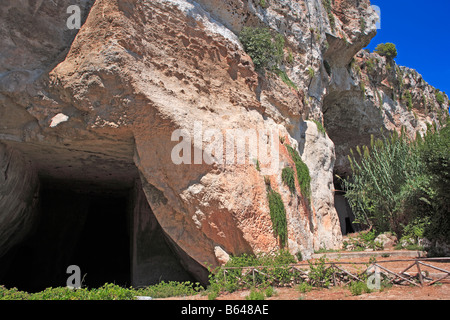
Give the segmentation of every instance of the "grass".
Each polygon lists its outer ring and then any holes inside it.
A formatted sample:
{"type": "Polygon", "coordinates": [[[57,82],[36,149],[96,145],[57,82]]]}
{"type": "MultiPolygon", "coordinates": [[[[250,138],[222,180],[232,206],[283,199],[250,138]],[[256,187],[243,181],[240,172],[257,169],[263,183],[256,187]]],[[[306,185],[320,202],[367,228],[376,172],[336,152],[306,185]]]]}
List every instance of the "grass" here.
{"type": "Polygon", "coordinates": [[[281,78],[283,82],[291,88],[295,90],[298,90],[298,88],[296,84],[289,78],[285,71],[281,70],[277,68],[277,69],[274,70],[274,74],[275,73],[281,78]]]}
{"type": "Polygon", "coordinates": [[[326,130],[321,122],[313,119],[312,120],[308,120],[314,122],[316,124],[318,131],[324,135],[326,135],[326,130]]]}
{"type": "Polygon", "coordinates": [[[99,288],[90,288],[70,289],[66,287],[48,288],[40,292],[32,293],[21,291],[16,288],[6,288],[0,285],[0,300],[135,300],[137,296],[149,296],[153,298],[163,298],[179,296],[188,296],[197,294],[205,290],[199,283],[183,282],[174,282],[176,281],[166,282],[163,281],[158,284],[139,289],[130,287],[126,288],[114,284],[108,283],[99,288]]]}
{"type": "Polygon", "coordinates": [[[248,296],[246,296],[246,300],[265,300],[265,295],[263,291],[258,290],[254,288],[252,288],[248,296]]]}

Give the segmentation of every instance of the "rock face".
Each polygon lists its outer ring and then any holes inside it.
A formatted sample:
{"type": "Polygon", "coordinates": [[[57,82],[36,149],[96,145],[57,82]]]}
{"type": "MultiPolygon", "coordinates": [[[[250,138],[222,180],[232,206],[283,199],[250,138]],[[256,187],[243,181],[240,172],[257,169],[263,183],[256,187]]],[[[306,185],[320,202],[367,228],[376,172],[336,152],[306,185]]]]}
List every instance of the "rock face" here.
{"type": "Polygon", "coordinates": [[[0,143],[0,236],[0,257],[12,247],[24,239],[36,220],[39,188],[39,183],[36,172],[32,165],[24,157],[20,152],[4,145],[0,143]]]}
{"type": "MultiPolygon", "coordinates": [[[[0,140],[11,153],[20,151],[32,164],[32,169],[24,160],[15,170],[37,178],[19,193],[14,191],[16,186],[1,187],[0,190],[13,190],[14,197],[27,204],[21,212],[0,211],[0,220],[16,215],[23,222],[0,227],[0,250],[5,251],[21,239],[9,240],[8,234],[19,229],[25,234],[32,221],[34,204],[30,199],[40,182],[79,192],[114,192],[134,189],[131,235],[133,283],[145,284],[154,270],[145,250],[152,251],[150,237],[158,235],[175,254],[183,267],[198,279],[205,279],[206,266],[224,263],[233,255],[245,253],[269,253],[280,249],[281,245],[274,231],[267,196],[267,184],[281,195],[286,212],[288,240],[285,247],[293,254],[300,252],[305,259],[320,248],[336,249],[341,246],[342,237],[333,197],[333,171],[335,163],[335,142],[339,166],[348,147],[343,137],[357,127],[364,138],[384,125],[389,130],[398,128],[403,118],[388,127],[375,104],[371,99],[369,89],[363,95],[360,84],[372,74],[357,75],[352,68],[352,61],[361,66],[368,58],[361,50],[375,34],[375,15],[368,1],[347,0],[335,1],[332,8],[319,1],[266,1],[269,6],[262,7],[259,1],[227,0],[215,1],[161,0],[155,1],[119,0],[115,1],[97,0],[80,2],[84,20],[80,30],[68,30],[66,25],[68,1],[38,1],[32,4],[9,1],[0,11],[5,28],[16,32],[1,34],[0,73],[0,140]],[[285,60],[280,67],[295,85],[295,90],[271,72],[256,73],[252,60],[244,51],[237,34],[246,26],[258,27],[267,26],[285,38],[285,60]],[[311,202],[303,198],[296,180],[296,193],[292,194],[282,180],[282,169],[287,166],[294,167],[287,145],[294,147],[308,167],[311,180],[311,202]],[[247,138],[258,143],[239,159],[239,147],[247,138]],[[350,115],[360,107],[360,114],[375,115],[374,120],[350,115]],[[324,121],[329,136],[318,129],[317,124],[309,120],[324,121]],[[37,26],[38,33],[29,34],[27,27],[37,26]],[[149,209],[142,202],[141,190],[145,195],[149,209]]],[[[387,111],[390,107],[387,87],[382,96],[387,111]]],[[[404,83],[414,88],[413,77],[404,83]]],[[[385,81],[381,78],[377,85],[382,86],[385,81]]]]}
{"type": "Polygon", "coordinates": [[[323,108],[325,126],[329,135],[336,145],[336,153],[337,159],[334,172],[343,177],[351,174],[347,157],[351,148],[355,149],[356,146],[369,144],[372,135],[376,138],[387,132],[406,130],[411,138],[415,138],[417,133],[421,134],[425,133],[429,124],[436,123],[437,125],[448,116],[448,96],[426,83],[421,75],[414,70],[406,67],[399,66],[391,59],[381,56],[376,53],[369,53],[362,49],[355,56],[343,75],[335,76],[340,82],[336,84],[332,82],[329,93],[325,96],[323,108]],[[436,97],[442,94],[443,102],[439,103],[436,97]]]}

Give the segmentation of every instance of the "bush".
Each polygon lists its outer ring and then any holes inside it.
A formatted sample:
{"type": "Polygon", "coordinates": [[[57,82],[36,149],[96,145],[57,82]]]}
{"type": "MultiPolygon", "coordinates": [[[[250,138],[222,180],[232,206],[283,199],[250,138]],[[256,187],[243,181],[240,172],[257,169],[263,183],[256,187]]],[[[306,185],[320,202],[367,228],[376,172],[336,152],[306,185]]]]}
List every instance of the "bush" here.
{"type": "Polygon", "coordinates": [[[406,101],[407,105],[408,111],[411,111],[413,107],[412,96],[410,91],[408,90],[406,90],[404,97],[406,101]]]}
{"type": "Polygon", "coordinates": [[[301,283],[297,286],[297,290],[301,292],[302,293],[306,293],[312,291],[313,287],[309,284],[307,282],[303,282],[301,283]]]}
{"type": "Polygon", "coordinates": [[[331,284],[333,273],[333,269],[329,267],[325,264],[327,259],[323,256],[323,257],[319,258],[317,262],[313,263],[310,261],[308,261],[310,268],[309,277],[311,285],[317,287],[324,288],[328,288],[331,284]]]}
{"type": "Polygon", "coordinates": [[[371,147],[364,146],[361,150],[358,146],[356,155],[352,150],[349,159],[353,174],[352,178],[343,182],[347,198],[357,219],[357,223],[361,223],[369,227],[373,227],[379,232],[392,231],[398,235],[402,232],[401,225],[406,223],[409,212],[414,209],[411,199],[420,199],[419,195],[425,191],[429,180],[420,161],[418,153],[411,150],[412,146],[405,133],[398,135],[394,133],[390,137],[375,141],[372,136],[371,147]]]}
{"type": "Polygon", "coordinates": [[[447,123],[441,130],[430,127],[424,138],[418,136],[416,141],[410,141],[403,129],[401,135],[394,133],[390,137],[375,141],[372,137],[371,147],[357,148],[357,154],[352,153],[349,158],[353,174],[351,178],[344,180],[344,187],[346,191],[346,197],[349,201],[358,222],[374,228],[379,232],[392,231],[400,238],[407,232],[415,229],[414,222],[427,218],[429,223],[424,224],[424,236],[431,240],[439,240],[450,243],[450,218],[448,214],[450,210],[450,196],[447,189],[450,184],[450,129],[447,123]]]}
{"type": "Polygon", "coordinates": [[[308,67],[308,74],[310,79],[313,79],[315,75],[315,72],[313,68],[312,67],[308,67]]]}
{"type": "Polygon", "coordinates": [[[136,289],[136,295],[143,296],[149,296],[153,298],[163,298],[179,296],[188,296],[195,295],[199,293],[205,289],[198,282],[194,283],[188,281],[184,282],[171,281],[167,282],[162,281],[160,283],[140,289],[136,289]]]}
{"type": "Polygon", "coordinates": [[[246,295],[246,300],[265,300],[265,296],[264,292],[257,290],[256,288],[252,288],[249,295],[247,297],[246,295]]]}
{"type": "MultiPolygon", "coordinates": [[[[208,287],[209,293],[208,297],[212,299],[216,298],[221,291],[231,292],[248,287],[249,283],[255,286],[269,287],[274,279],[276,279],[277,284],[281,284],[290,283],[292,275],[287,266],[296,262],[295,257],[290,254],[288,250],[282,250],[274,254],[262,255],[257,256],[245,254],[238,256],[232,256],[225,266],[233,269],[227,269],[226,276],[220,267],[212,270],[209,279],[210,286],[208,287]],[[263,267],[260,271],[266,275],[255,272],[253,275],[252,272],[243,272],[242,267],[260,266],[263,267]]],[[[266,294],[268,297],[271,289],[266,289],[266,294]]]]}
{"type": "Polygon", "coordinates": [[[290,146],[286,146],[296,167],[298,183],[299,183],[301,191],[304,197],[310,200],[311,192],[311,185],[310,187],[311,180],[309,170],[307,166],[302,160],[297,151],[295,150],[290,146]]]}
{"type": "Polygon", "coordinates": [[[344,249],[348,249],[349,247],[353,247],[353,251],[363,251],[367,249],[372,249],[375,251],[385,249],[381,243],[375,241],[377,234],[375,230],[371,231],[365,231],[358,233],[356,237],[350,237],[343,242],[344,249]]]}
{"type": "Polygon", "coordinates": [[[363,292],[366,293],[370,293],[371,291],[365,282],[357,281],[353,281],[355,282],[351,282],[349,286],[350,292],[351,292],[353,296],[361,295],[363,292]]]}
{"type": "Polygon", "coordinates": [[[244,50],[250,55],[257,70],[262,70],[266,68],[272,69],[278,67],[284,57],[283,47],[284,49],[284,38],[280,35],[273,36],[271,30],[268,28],[262,28],[244,27],[240,34],[239,38],[244,47],[244,50]]]}
{"type": "Polygon", "coordinates": [[[8,289],[0,285],[0,300],[134,300],[136,296],[150,296],[153,298],[163,298],[177,296],[185,296],[197,294],[204,289],[198,283],[184,282],[170,282],[166,283],[164,281],[159,284],[140,289],[128,288],[121,287],[115,284],[107,283],[99,288],[87,289],[89,288],[71,289],[66,287],[48,288],[40,292],[34,293],[29,293],[17,290],[16,288],[8,289]]]}
{"type": "Polygon", "coordinates": [[[445,102],[443,94],[440,92],[436,92],[435,94],[436,100],[438,103],[438,104],[442,106],[444,103],[445,102]]]}
{"type": "Polygon", "coordinates": [[[293,169],[289,167],[287,167],[282,170],[282,180],[289,188],[291,192],[291,193],[295,194],[296,193],[295,180],[295,174],[293,169]]]}
{"type": "Polygon", "coordinates": [[[286,243],[287,237],[287,226],[286,213],[284,205],[280,194],[272,189],[268,191],[268,197],[270,213],[271,218],[275,235],[279,237],[281,247],[284,247],[286,243]]]}
{"type": "Polygon", "coordinates": [[[450,244],[450,194],[447,189],[450,184],[450,130],[449,121],[447,117],[447,124],[440,130],[430,127],[426,136],[419,143],[421,161],[425,164],[426,170],[429,176],[429,186],[426,195],[427,206],[421,208],[419,217],[429,217],[429,222],[425,227],[424,236],[432,241],[441,241],[450,244]]]}
{"type": "Polygon", "coordinates": [[[412,244],[417,244],[419,240],[423,238],[427,227],[430,223],[429,221],[429,217],[417,217],[406,225],[403,229],[403,235],[401,239],[400,238],[400,243],[401,243],[406,240],[406,241],[411,240],[415,243],[412,244]]]}
{"type": "Polygon", "coordinates": [[[380,44],[376,47],[375,52],[382,56],[393,59],[397,57],[397,50],[395,44],[391,43],[387,43],[383,44],[380,44]]]}

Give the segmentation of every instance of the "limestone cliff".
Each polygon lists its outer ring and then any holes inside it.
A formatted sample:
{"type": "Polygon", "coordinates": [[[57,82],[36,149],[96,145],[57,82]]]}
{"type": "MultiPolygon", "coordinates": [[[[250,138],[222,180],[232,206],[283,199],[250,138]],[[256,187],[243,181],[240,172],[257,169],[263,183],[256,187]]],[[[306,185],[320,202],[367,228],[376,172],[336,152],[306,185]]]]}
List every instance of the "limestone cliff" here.
{"type": "Polygon", "coordinates": [[[351,174],[347,158],[350,149],[360,145],[368,145],[370,141],[370,136],[379,137],[384,133],[392,131],[400,132],[403,127],[412,139],[418,134],[426,133],[427,125],[435,123],[438,125],[448,117],[448,109],[449,103],[448,96],[428,84],[418,72],[412,69],[397,65],[394,60],[375,53],[370,53],[365,50],[360,50],[347,67],[349,76],[345,78],[346,87],[330,88],[330,92],[325,98],[323,108],[325,126],[330,137],[336,145],[336,157],[335,172],[343,177],[351,174]],[[437,99],[440,95],[442,100],[437,99]]]}
{"type": "MultiPolygon", "coordinates": [[[[84,18],[81,30],[68,30],[65,24],[70,0],[32,2],[9,2],[0,9],[2,25],[0,62],[0,142],[30,161],[30,168],[23,167],[23,176],[36,171],[40,183],[55,184],[74,190],[114,191],[141,186],[168,243],[186,269],[199,278],[205,277],[199,267],[223,263],[229,255],[248,253],[269,253],[280,249],[281,244],[274,231],[267,196],[268,184],[281,195],[286,212],[287,228],[286,248],[293,254],[300,252],[306,258],[320,248],[335,249],[340,247],[342,237],[334,202],[333,177],[337,150],[338,165],[345,169],[342,159],[351,144],[362,142],[381,127],[391,131],[409,123],[411,132],[436,119],[434,108],[426,115],[420,111],[422,100],[437,108],[430,88],[414,74],[402,67],[404,90],[410,88],[413,101],[412,111],[408,111],[400,101],[401,93],[394,97],[399,79],[396,66],[392,65],[388,73],[385,59],[361,51],[375,34],[376,17],[368,0],[305,1],[203,0],[103,0],[79,2],[84,18]],[[216,159],[225,159],[228,151],[213,143],[198,143],[195,135],[213,132],[218,137],[226,137],[227,131],[236,129],[256,134],[275,151],[268,156],[278,164],[273,171],[266,171],[264,155],[249,152],[243,164],[196,160],[212,148],[216,159]],[[284,59],[280,68],[294,85],[272,72],[259,73],[238,39],[239,32],[245,27],[268,27],[284,38],[284,59]],[[286,146],[293,146],[307,166],[311,180],[311,198],[304,197],[296,180],[296,192],[292,193],[282,180],[282,168],[296,166],[286,146]],[[180,142],[172,136],[178,130],[193,138],[189,146],[194,164],[178,164],[173,161],[173,151],[180,142]],[[366,71],[369,59],[377,59],[373,70],[366,71]],[[317,124],[323,121],[329,134],[323,134],[317,124]]],[[[134,253],[152,249],[139,223],[150,218],[134,218],[134,253]]],[[[20,212],[10,207],[0,212],[0,218],[21,217],[22,221],[31,221],[33,202],[29,202],[29,210],[20,212]]],[[[33,189],[2,194],[1,202],[10,197],[27,199],[33,189]]],[[[0,240],[6,239],[11,230],[21,228],[18,224],[6,225],[0,226],[0,240]]],[[[9,248],[0,241],[0,255],[9,248]]],[[[234,142],[245,141],[245,135],[234,142]]]]}

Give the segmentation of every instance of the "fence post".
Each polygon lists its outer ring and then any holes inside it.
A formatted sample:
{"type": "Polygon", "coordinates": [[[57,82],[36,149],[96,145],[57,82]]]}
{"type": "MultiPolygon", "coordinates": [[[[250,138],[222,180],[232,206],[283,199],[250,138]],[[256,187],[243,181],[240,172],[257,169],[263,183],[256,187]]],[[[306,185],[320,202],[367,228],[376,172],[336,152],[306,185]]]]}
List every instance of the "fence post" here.
{"type": "Polygon", "coordinates": [[[255,276],[255,268],[252,268],[252,276],[253,280],[253,284],[256,288],[256,284],[254,283],[256,283],[255,276]]]}
{"type": "Polygon", "coordinates": [[[420,267],[420,265],[416,260],[416,264],[418,271],[419,280],[422,287],[423,287],[423,279],[420,267]]]}

